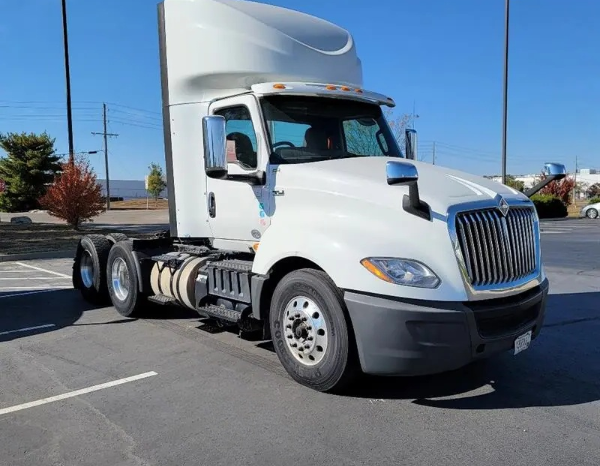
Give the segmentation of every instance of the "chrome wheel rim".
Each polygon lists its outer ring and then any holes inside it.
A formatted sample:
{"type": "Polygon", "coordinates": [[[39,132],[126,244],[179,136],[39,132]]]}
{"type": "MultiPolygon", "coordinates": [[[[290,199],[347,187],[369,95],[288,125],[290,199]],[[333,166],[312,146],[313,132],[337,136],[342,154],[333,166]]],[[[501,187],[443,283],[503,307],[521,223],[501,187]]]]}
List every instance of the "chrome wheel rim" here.
{"type": "Polygon", "coordinates": [[[589,209],[587,213],[588,218],[593,218],[593,219],[597,217],[598,216],[598,212],[594,209],[589,209]]]}
{"type": "Polygon", "coordinates": [[[326,352],[328,345],[328,331],[327,324],[321,311],[317,304],[312,300],[303,296],[298,296],[289,301],[284,310],[284,320],[285,324],[284,333],[285,340],[288,348],[297,361],[306,366],[313,366],[321,362],[326,352]]]}
{"type": "Polygon", "coordinates": [[[129,294],[129,286],[130,284],[128,267],[125,261],[121,258],[116,258],[112,264],[111,271],[111,279],[115,296],[121,301],[125,301],[129,294]]]}
{"type": "Polygon", "coordinates": [[[88,251],[84,250],[80,259],[80,276],[83,283],[86,288],[91,288],[94,283],[94,270],[93,261],[91,255],[88,251]]]}

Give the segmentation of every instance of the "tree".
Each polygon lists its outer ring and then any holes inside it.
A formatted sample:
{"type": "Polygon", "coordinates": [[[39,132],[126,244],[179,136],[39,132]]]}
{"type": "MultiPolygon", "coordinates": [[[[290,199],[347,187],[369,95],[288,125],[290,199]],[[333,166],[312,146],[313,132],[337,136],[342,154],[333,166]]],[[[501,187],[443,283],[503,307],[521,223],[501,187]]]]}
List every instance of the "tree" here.
{"type": "MultiPolygon", "coordinates": [[[[542,195],[553,195],[558,197],[565,205],[569,205],[575,183],[575,179],[571,176],[567,176],[561,180],[551,182],[539,191],[538,193],[542,195]]],[[[543,172],[540,176],[540,180],[546,179],[546,176],[543,172]]],[[[537,180],[533,183],[536,184],[537,180]]]]}
{"type": "Polygon", "coordinates": [[[164,177],[162,169],[159,165],[155,163],[151,163],[149,167],[150,172],[147,178],[147,189],[148,193],[152,196],[156,203],[160,195],[164,190],[167,186],[164,177]]]}
{"type": "Polygon", "coordinates": [[[595,197],[600,196],[600,183],[595,183],[588,187],[587,191],[586,192],[587,196],[591,198],[595,197]]]}
{"type": "Polygon", "coordinates": [[[55,178],[54,182],[48,189],[46,193],[39,201],[42,206],[47,209],[49,214],[64,220],[75,229],[78,230],[82,222],[87,221],[104,211],[104,200],[102,194],[102,188],[88,162],[81,158],[77,158],[73,164],[66,163],[62,164],[62,172],[55,178]]]}
{"type": "Polygon", "coordinates": [[[54,140],[46,133],[38,134],[16,133],[0,134],[0,147],[7,153],[6,157],[0,159],[0,176],[6,183],[6,190],[0,197],[0,210],[11,212],[21,212],[39,208],[39,199],[46,191],[48,185],[61,170],[60,157],[55,155],[54,140]]]}
{"type": "Polygon", "coordinates": [[[523,192],[525,187],[525,183],[521,180],[517,180],[514,176],[510,175],[506,175],[506,185],[516,190],[523,192]]]}

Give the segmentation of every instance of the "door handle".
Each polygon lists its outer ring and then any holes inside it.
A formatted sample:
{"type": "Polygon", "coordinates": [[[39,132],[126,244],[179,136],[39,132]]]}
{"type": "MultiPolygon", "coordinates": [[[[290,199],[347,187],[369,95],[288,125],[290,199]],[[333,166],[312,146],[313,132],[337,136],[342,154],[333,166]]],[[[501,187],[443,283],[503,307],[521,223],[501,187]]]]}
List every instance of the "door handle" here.
{"type": "Polygon", "coordinates": [[[216,215],[216,203],[215,196],[213,192],[210,192],[209,195],[208,202],[208,206],[209,216],[213,219],[216,215]]]}

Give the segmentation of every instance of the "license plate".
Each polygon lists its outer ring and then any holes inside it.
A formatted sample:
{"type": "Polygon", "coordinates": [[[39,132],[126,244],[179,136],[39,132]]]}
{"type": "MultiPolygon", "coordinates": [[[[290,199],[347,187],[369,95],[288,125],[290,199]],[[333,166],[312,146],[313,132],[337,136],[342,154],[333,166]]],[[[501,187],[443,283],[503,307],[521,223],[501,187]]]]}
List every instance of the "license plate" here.
{"type": "Polygon", "coordinates": [[[528,331],[528,332],[520,336],[515,340],[514,347],[514,355],[515,355],[525,350],[529,347],[531,340],[532,335],[532,331],[528,331]]]}

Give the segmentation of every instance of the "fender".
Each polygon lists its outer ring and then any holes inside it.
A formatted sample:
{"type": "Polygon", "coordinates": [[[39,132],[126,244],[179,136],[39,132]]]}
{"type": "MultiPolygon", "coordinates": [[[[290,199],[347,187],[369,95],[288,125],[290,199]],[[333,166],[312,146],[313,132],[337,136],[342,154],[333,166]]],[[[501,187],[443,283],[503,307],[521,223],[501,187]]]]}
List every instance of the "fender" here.
{"type": "Polygon", "coordinates": [[[445,222],[438,216],[432,223],[428,223],[426,235],[420,236],[411,221],[423,221],[397,211],[392,212],[375,208],[370,213],[364,212],[359,221],[353,216],[334,214],[326,209],[320,212],[304,212],[294,209],[292,215],[287,215],[280,209],[263,235],[253,265],[253,272],[266,276],[277,262],[287,257],[301,257],[312,261],[324,270],[341,289],[366,292],[402,298],[423,299],[435,299],[445,301],[464,301],[467,297],[445,222]],[[359,264],[364,257],[398,257],[418,260],[430,266],[442,281],[437,289],[424,289],[391,284],[376,277],[359,264]],[[309,222],[299,222],[298,218],[311,218],[309,222]]]}

